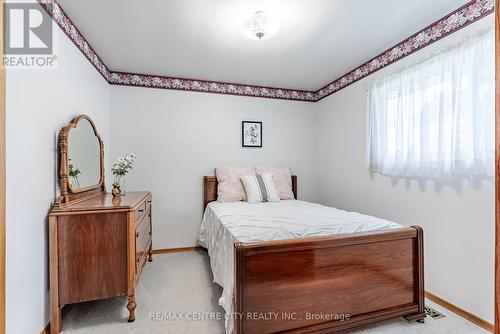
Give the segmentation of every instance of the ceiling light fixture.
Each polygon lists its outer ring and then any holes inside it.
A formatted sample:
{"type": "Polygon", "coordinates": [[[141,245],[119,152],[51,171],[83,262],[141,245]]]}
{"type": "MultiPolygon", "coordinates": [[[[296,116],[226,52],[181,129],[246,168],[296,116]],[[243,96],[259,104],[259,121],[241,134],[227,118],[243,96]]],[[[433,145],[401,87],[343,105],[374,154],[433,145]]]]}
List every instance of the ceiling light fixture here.
{"type": "Polygon", "coordinates": [[[243,24],[243,32],[246,37],[251,39],[260,40],[268,39],[274,36],[279,30],[279,24],[274,20],[268,17],[265,13],[261,11],[257,11],[253,16],[246,20],[243,24]]]}

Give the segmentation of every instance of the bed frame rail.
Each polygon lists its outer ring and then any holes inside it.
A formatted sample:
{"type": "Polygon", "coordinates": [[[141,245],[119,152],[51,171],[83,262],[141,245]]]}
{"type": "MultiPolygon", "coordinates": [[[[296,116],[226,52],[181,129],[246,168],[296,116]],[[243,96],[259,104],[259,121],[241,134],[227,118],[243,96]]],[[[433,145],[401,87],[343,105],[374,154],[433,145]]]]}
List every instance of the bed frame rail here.
{"type": "Polygon", "coordinates": [[[372,232],[246,244],[242,243],[235,244],[235,329],[237,334],[288,333],[330,333],[355,328],[391,318],[402,316],[409,320],[423,321],[425,317],[424,293],[423,230],[418,225],[406,228],[372,232]]]}

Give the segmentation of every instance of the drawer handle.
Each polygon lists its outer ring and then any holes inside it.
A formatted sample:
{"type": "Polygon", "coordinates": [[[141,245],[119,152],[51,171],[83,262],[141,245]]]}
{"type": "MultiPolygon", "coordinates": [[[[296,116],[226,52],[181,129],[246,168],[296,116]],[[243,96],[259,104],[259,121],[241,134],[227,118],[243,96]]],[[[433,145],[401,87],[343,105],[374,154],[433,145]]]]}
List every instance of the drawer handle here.
{"type": "Polygon", "coordinates": [[[139,210],[137,211],[141,213],[145,211],[143,209],[139,209],[139,210]]]}
{"type": "Polygon", "coordinates": [[[139,236],[139,232],[137,230],[136,234],[136,238],[140,237],[139,236]]]}
{"type": "Polygon", "coordinates": [[[150,200],[146,201],[149,203],[147,204],[151,204],[152,201],[150,200]]]}

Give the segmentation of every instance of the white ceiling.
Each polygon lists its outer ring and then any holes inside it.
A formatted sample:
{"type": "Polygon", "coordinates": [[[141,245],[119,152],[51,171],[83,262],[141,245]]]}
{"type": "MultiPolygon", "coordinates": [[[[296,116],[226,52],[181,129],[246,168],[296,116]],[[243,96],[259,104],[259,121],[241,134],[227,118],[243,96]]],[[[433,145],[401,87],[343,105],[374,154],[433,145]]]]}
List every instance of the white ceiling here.
{"type": "Polygon", "coordinates": [[[58,0],[65,11],[111,70],[208,80],[307,90],[316,90],[468,2],[468,0],[259,0],[152,0],[145,1],[129,0],[58,0]],[[241,32],[241,22],[258,10],[262,10],[277,20],[281,26],[278,35],[268,40],[258,41],[246,39],[241,32]]]}

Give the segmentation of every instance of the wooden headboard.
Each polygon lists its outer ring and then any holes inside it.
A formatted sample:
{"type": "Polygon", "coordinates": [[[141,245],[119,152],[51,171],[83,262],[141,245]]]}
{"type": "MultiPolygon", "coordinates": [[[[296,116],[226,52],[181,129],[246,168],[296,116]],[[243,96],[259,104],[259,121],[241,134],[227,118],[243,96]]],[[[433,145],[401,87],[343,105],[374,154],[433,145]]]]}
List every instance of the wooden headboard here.
{"type": "MultiPolygon", "coordinates": [[[[216,177],[214,176],[204,176],[204,190],[203,194],[204,198],[204,208],[206,207],[208,203],[212,202],[217,200],[217,187],[218,183],[216,177]]],[[[297,199],[297,177],[296,175],[292,175],[292,189],[295,199],[297,199]]]]}

